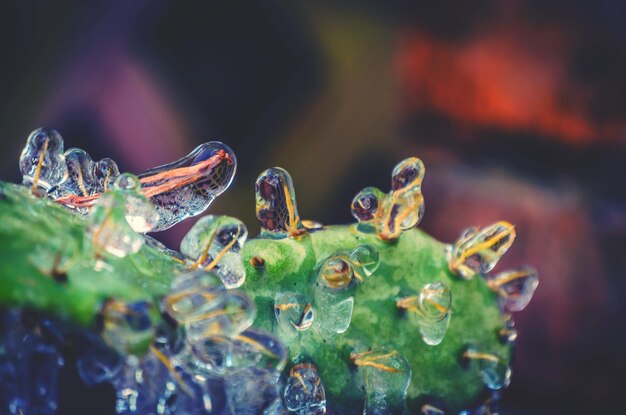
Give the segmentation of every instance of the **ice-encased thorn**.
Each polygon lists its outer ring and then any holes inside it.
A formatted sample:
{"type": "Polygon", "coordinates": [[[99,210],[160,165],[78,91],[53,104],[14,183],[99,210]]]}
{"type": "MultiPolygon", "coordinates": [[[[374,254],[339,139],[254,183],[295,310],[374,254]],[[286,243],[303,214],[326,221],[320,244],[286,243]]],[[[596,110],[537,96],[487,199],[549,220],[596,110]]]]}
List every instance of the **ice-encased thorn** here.
{"type": "Polygon", "coordinates": [[[513,317],[510,315],[505,315],[505,326],[498,330],[498,336],[501,342],[505,344],[514,344],[517,338],[518,333],[515,327],[515,323],[513,317]]]}
{"type": "Polygon", "coordinates": [[[118,176],[112,189],[101,196],[91,210],[88,219],[88,229],[91,235],[96,255],[100,255],[104,251],[119,257],[138,252],[143,244],[145,239],[134,229],[144,231],[154,223],[156,212],[147,200],[141,196],[137,178],[129,173],[118,176]]]}
{"type": "Polygon", "coordinates": [[[425,168],[423,163],[419,158],[411,157],[402,161],[395,166],[392,172],[392,179],[391,192],[406,192],[411,191],[421,186],[425,172],[425,168]]]}
{"type": "Polygon", "coordinates": [[[299,363],[292,367],[286,382],[283,392],[283,401],[287,410],[298,415],[317,415],[326,413],[326,401],[325,390],[315,365],[310,363],[299,363]]]}
{"type": "Polygon", "coordinates": [[[358,221],[361,226],[369,226],[373,227],[373,222],[383,198],[385,195],[381,190],[375,187],[366,187],[355,196],[351,204],[351,212],[354,218],[358,221]]]}
{"type": "Polygon", "coordinates": [[[232,414],[243,415],[261,415],[272,410],[272,408],[280,404],[279,399],[279,372],[262,368],[254,367],[236,370],[228,374],[225,379],[226,393],[229,408],[232,414]]]}
{"type": "Polygon", "coordinates": [[[95,181],[94,188],[94,193],[102,193],[108,191],[110,187],[115,181],[120,174],[118,167],[114,160],[109,158],[105,158],[93,164],[93,176],[95,181]]]}
{"type": "Polygon", "coordinates": [[[64,144],[61,136],[57,131],[52,129],[41,128],[34,131],[29,135],[26,145],[21,153],[19,165],[24,184],[31,187],[34,193],[40,189],[46,192],[65,181],[68,176],[68,172],[63,151],[64,144]]]}
{"type": "Polygon", "coordinates": [[[221,307],[226,297],[226,290],[220,278],[216,274],[200,270],[191,270],[176,277],[171,284],[170,291],[162,301],[163,307],[170,317],[183,324],[205,316],[208,313],[221,307]]]}
{"type": "Polygon", "coordinates": [[[364,415],[403,415],[406,395],[412,376],[411,368],[407,360],[396,351],[382,348],[373,350],[351,354],[350,359],[357,366],[362,374],[365,386],[366,397],[364,415]]]}
{"type": "Polygon", "coordinates": [[[479,371],[481,377],[484,383],[489,389],[496,390],[505,388],[509,385],[511,377],[511,370],[507,363],[498,356],[491,353],[483,352],[470,345],[463,354],[464,363],[471,369],[473,368],[479,371]]]}
{"type": "Polygon", "coordinates": [[[84,196],[93,195],[96,182],[94,175],[94,163],[88,153],[81,149],[75,148],[71,148],[64,153],[65,161],[68,173],[67,179],[56,188],[55,197],[60,197],[69,195],[84,196]]]}
{"type": "Polygon", "coordinates": [[[355,277],[362,281],[367,277],[371,276],[378,268],[380,261],[379,253],[377,249],[370,245],[365,244],[357,247],[350,253],[350,261],[353,267],[355,277]]]}
{"type": "Polygon", "coordinates": [[[203,340],[206,337],[218,335],[224,336],[232,338],[239,334],[251,326],[256,316],[257,309],[255,303],[244,293],[236,289],[226,291],[224,300],[220,306],[200,314],[192,318],[186,319],[186,332],[188,340],[192,343],[203,340]]]}
{"type": "Polygon", "coordinates": [[[347,255],[341,254],[330,257],[321,263],[314,286],[314,307],[319,311],[316,316],[316,322],[315,326],[322,334],[329,335],[346,332],[350,326],[354,304],[354,295],[356,287],[353,268],[347,255]]]}
{"type": "Polygon", "coordinates": [[[230,185],[236,171],[236,158],[234,152],[226,145],[220,142],[212,141],[199,146],[186,156],[172,163],[157,167],[140,174],[139,177],[144,195],[152,201],[160,215],[159,222],[152,231],[162,231],[189,217],[195,216],[203,212],[217,196],[221,194],[230,185]]]}
{"type": "Polygon", "coordinates": [[[424,201],[419,187],[404,192],[392,192],[384,197],[375,220],[375,228],[377,236],[383,240],[393,240],[398,238],[403,231],[413,228],[419,224],[423,217],[424,213],[424,201]]]}
{"type": "Polygon", "coordinates": [[[155,331],[153,323],[153,304],[147,301],[139,301],[128,303],[116,300],[108,300],[102,308],[100,315],[102,323],[101,337],[108,346],[122,354],[126,355],[140,352],[146,349],[153,339],[155,331]]]}
{"type": "Polygon", "coordinates": [[[263,235],[276,237],[297,236],[307,232],[302,224],[298,212],[294,188],[291,177],[287,171],[278,167],[274,167],[266,170],[260,174],[255,183],[256,203],[256,216],[261,224],[263,235]]]}
{"type": "Polygon", "coordinates": [[[428,404],[424,404],[421,409],[421,413],[424,415],[445,415],[444,411],[434,406],[428,404]]]}
{"type": "Polygon", "coordinates": [[[266,331],[251,327],[234,337],[233,342],[232,365],[237,368],[258,367],[280,371],[284,369],[288,356],[288,351],[285,345],[276,337],[266,331]]]}
{"type": "Polygon", "coordinates": [[[470,279],[479,274],[485,274],[493,269],[497,262],[513,243],[515,236],[515,231],[514,226],[507,222],[501,221],[480,230],[473,228],[465,231],[457,242],[450,248],[448,261],[450,270],[454,272],[464,279],[470,279]]]}
{"type": "Polygon", "coordinates": [[[290,337],[295,336],[298,332],[310,329],[314,321],[314,310],[312,305],[303,294],[291,292],[277,292],[274,301],[274,311],[278,326],[282,333],[290,337]]]}
{"type": "Polygon", "coordinates": [[[440,344],[444,337],[449,326],[451,314],[450,311],[452,299],[451,290],[443,282],[436,282],[424,286],[418,296],[412,296],[404,297],[396,301],[397,308],[406,310],[411,318],[417,323],[422,338],[425,343],[432,346],[440,344]]]}
{"type": "Polygon", "coordinates": [[[199,219],[181,241],[181,251],[186,257],[195,261],[194,266],[203,268],[207,270],[212,270],[220,276],[226,288],[237,288],[245,282],[245,270],[241,254],[241,250],[248,234],[246,226],[238,219],[227,216],[214,216],[210,215],[199,219]]]}
{"type": "Polygon", "coordinates": [[[518,312],[523,310],[529,303],[539,283],[538,274],[534,268],[530,267],[525,267],[518,270],[505,271],[487,279],[488,286],[499,295],[502,306],[505,312],[518,312]]]}

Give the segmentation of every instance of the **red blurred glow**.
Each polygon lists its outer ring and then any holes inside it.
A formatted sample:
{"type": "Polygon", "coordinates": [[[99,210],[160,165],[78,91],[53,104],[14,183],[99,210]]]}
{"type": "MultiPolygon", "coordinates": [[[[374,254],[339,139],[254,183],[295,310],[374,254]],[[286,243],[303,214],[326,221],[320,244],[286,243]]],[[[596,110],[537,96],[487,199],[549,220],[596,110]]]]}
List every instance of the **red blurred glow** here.
{"type": "Polygon", "coordinates": [[[542,136],[556,137],[569,142],[586,142],[595,139],[609,139],[625,135],[626,127],[621,121],[599,123],[590,116],[588,107],[593,95],[589,89],[571,79],[566,68],[569,51],[565,37],[556,30],[540,32],[510,28],[503,30],[493,30],[458,43],[441,41],[420,33],[404,33],[399,39],[396,57],[396,68],[400,85],[405,94],[406,104],[410,111],[432,111],[443,114],[463,124],[475,127],[493,127],[511,130],[535,132],[542,136]]]}

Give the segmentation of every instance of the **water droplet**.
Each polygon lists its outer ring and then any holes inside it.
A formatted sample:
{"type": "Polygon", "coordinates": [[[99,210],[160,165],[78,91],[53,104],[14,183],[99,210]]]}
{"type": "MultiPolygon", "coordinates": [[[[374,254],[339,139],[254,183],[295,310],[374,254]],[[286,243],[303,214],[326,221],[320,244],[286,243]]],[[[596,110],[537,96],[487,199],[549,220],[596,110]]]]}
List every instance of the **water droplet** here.
{"type": "Polygon", "coordinates": [[[288,172],[281,168],[275,167],[266,170],[259,175],[255,184],[256,198],[256,215],[262,227],[262,234],[277,237],[296,236],[306,232],[302,224],[298,213],[294,189],[291,177],[288,172]]]}
{"type": "Polygon", "coordinates": [[[231,183],[236,170],[236,158],[232,150],[221,142],[214,141],[200,145],[186,156],[172,163],[151,169],[139,175],[144,194],[152,201],[160,215],[160,221],[153,231],[162,231],[189,217],[195,216],[203,212],[217,196],[221,194],[231,183]]]}
{"type": "Polygon", "coordinates": [[[209,215],[200,219],[185,236],[181,243],[181,252],[187,257],[195,261],[195,265],[215,272],[221,277],[224,284],[229,289],[241,286],[245,280],[245,271],[241,254],[241,250],[248,234],[246,226],[239,220],[228,216],[213,216],[209,215]]]}
{"type": "Polygon", "coordinates": [[[235,337],[233,343],[233,366],[239,368],[244,368],[253,366],[282,371],[286,364],[288,356],[288,351],[285,345],[277,338],[268,332],[251,327],[235,337]]]}
{"type": "Polygon", "coordinates": [[[292,292],[277,292],[275,296],[274,307],[275,316],[282,334],[290,336],[295,336],[298,332],[310,329],[314,321],[314,311],[311,304],[304,295],[292,292]]]}
{"type": "Polygon", "coordinates": [[[107,345],[122,354],[126,355],[138,352],[146,349],[153,339],[155,330],[152,321],[151,315],[154,311],[151,303],[147,301],[139,301],[131,303],[127,303],[115,300],[109,300],[104,305],[101,312],[102,323],[103,325],[101,335],[107,345]]]}
{"type": "Polygon", "coordinates": [[[193,355],[191,360],[194,367],[209,374],[214,374],[223,375],[229,367],[233,366],[233,343],[231,339],[227,337],[218,335],[211,335],[194,342],[191,346],[193,355]]]}
{"type": "Polygon", "coordinates": [[[63,148],[64,144],[61,136],[56,130],[41,128],[32,132],[29,136],[20,157],[20,170],[23,176],[23,181],[25,185],[32,186],[33,190],[43,189],[46,192],[52,188],[62,183],[67,177],[68,173],[63,152],[63,148]]]}
{"type": "Polygon", "coordinates": [[[424,177],[425,169],[423,162],[417,158],[413,157],[411,158],[407,158],[396,165],[392,172],[392,187],[391,185],[392,192],[405,191],[413,190],[417,187],[421,186],[424,177]]]}
{"type": "Polygon", "coordinates": [[[180,322],[183,323],[205,317],[206,314],[222,306],[226,296],[226,291],[221,280],[216,274],[203,271],[204,270],[194,270],[178,276],[173,280],[170,291],[163,301],[163,305],[165,310],[171,317],[180,322]]]}
{"type": "Polygon", "coordinates": [[[424,201],[419,187],[403,192],[392,192],[384,197],[381,204],[380,210],[376,217],[375,226],[376,232],[378,237],[384,240],[390,240],[397,239],[403,231],[410,229],[418,225],[424,214],[424,201]]]}
{"type": "Polygon", "coordinates": [[[331,289],[342,289],[347,287],[354,281],[354,271],[349,258],[345,255],[336,255],[325,260],[322,264],[319,271],[317,280],[319,284],[331,289]]]}
{"type": "Polygon", "coordinates": [[[187,328],[187,337],[191,343],[199,341],[208,336],[217,335],[222,335],[228,337],[233,337],[242,332],[251,326],[256,316],[256,307],[254,302],[244,293],[236,289],[226,291],[224,300],[221,306],[195,317],[192,319],[187,319],[186,330],[187,328]]]}
{"type": "Polygon", "coordinates": [[[118,176],[114,183],[114,188],[124,196],[125,200],[125,218],[127,222],[135,232],[145,233],[153,229],[158,223],[159,219],[159,215],[156,209],[149,200],[145,198],[141,190],[141,186],[137,177],[129,173],[125,173],[118,176]]]}
{"type": "Polygon", "coordinates": [[[360,245],[351,252],[350,259],[352,265],[356,276],[361,280],[372,275],[378,268],[380,261],[378,250],[370,245],[360,245]]]}
{"type": "Polygon", "coordinates": [[[94,173],[94,163],[88,153],[78,148],[73,148],[66,151],[64,154],[65,161],[68,173],[68,178],[64,182],[60,184],[55,192],[54,197],[60,197],[69,195],[88,196],[94,193],[95,180],[94,173]]]}
{"type": "Polygon", "coordinates": [[[492,390],[497,390],[505,388],[509,385],[511,376],[511,370],[506,362],[499,357],[493,354],[480,351],[473,347],[468,347],[468,349],[464,352],[463,357],[469,364],[470,369],[478,370],[485,385],[492,390]]]}
{"type": "Polygon", "coordinates": [[[515,237],[515,231],[514,226],[507,222],[498,222],[494,224],[484,228],[477,232],[473,229],[464,232],[461,238],[454,244],[449,252],[449,266],[451,271],[455,272],[464,279],[471,279],[477,274],[485,274],[491,270],[512,244],[515,237]]]}
{"type": "Polygon", "coordinates": [[[316,366],[310,363],[303,363],[295,365],[291,369],[283,393],[283,400],[287,409],[299,415],[307,415],[322,414],[326,413],[326,402],[325,391],[319,375],[316,366]]]}
{"type": "Polygon", "coordinates": [[[233,414],[242,415],[261,415],[278,404],[279,394],[279,373],[275,371],[254,367],[234,371],[226,376],[226,393],[228,401],[228,406],[233,414]]]}
{"type": "Polygon", "coordinates": [[[381,190],[375,187],[367,187],[360,191],[354,198],[351,205],[351,211],[353,216],[360,224],[365,225],[372,224],[378,210],[379,205],[385,195],[381,190]]]}
{"type": "Polygon", "coordinates": [[[410,296],[399,299],[396,303],[397,307],[406,310],[418,326],[422,338],[425,343],[432,346],[440,344],[446,334],[450,321],[450,311],[452,298],[450,289],[442,281],[425,285],[418,296],[410,296]]]}
{"type": "Polygon", "coordinates": [[[109,190],[119,175],[120,173],[117,164],[111,158],[104,158],[93,165],[93,176],[95,180],[94,193],[101,193],[109,190]]]}
{"type": "Polygon", "coordinates": [[[404,404],[407,390],[411,380],[412,373],[408,361],[396,351],[384,348],[351,354],[351,361],[358,367],[364,379],[366,396],[364,415],[404,414],[404,404]]]}
{"type": "Polygon", "coordinates": [[[539,283],[538,274],[534,268],[530,267],[525,267],[518,270],[512,270],[500,273],[495,276],[487,280],[488,286],[500,296],[502,305],[505,312],[518,312],[523,310],[529,303],[539,283]]]}
{"type": "Polygon", "coordinates": [[[502,343],[507,344],[514,344],[517,338],[518,333],[515,327],[515,323],[513,317],[510,315],[505,315],[505,323],[504,327],[498,330],[498,335],[502,343]]]}
{"type": "Polygon", "coordinates": [[[319,269],[314,289],[314,296],[315,308],[321,311],[316,314],[316,321],[319,323],[314,326],[323,334],[330,335],[338,333],[344,333],[350,326],[354,302],[354,296],[356,285],[354,282],[354,272],[348,256],[342,254],[333,256],[323,261],[319,269]]]}

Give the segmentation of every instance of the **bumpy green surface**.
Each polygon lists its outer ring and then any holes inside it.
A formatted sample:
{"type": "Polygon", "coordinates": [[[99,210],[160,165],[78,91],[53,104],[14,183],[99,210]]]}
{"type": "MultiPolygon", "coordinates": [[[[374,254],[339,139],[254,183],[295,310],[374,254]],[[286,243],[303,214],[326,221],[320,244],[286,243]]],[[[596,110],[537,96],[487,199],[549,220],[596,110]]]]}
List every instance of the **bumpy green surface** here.
{"type": "MultiPolygon", "coordinates": [[[[460,358],[465,346],[470,343],[482,350],[510,360],[510,347],[499,342],[497,332],[504,324],[495,295],[479,277],[467,282],[452,275],[448,269],[443,245],[417,229],[405,232],[394,243],[382,242],[375,235],[358,231],[356,225],[333,226],[293,239],[252,239],[245,244],[243,253],[247,276],[243,289],[255,299],[259,311],[255,326],[277,332],[272,301],[277,291],[291,291],[303,293],[311,300],[316,263],[334,254],[348,251],[365,242],[379,249],[381,261],[379,270],[357,287],[352,323],[347,332],[325,341],[312,328],[287,342],[291,359],[303,357],[313,360],[318,366],[330,406],[346,415],[362,413],[364,394],[360,378],[349,356],[354,347],[385,347],[396,350],[409,360],[413,374],[408,396],[409,413],[417,413],[424,402],[444,402],[447,409],[455,411],[475,405],[482,397],[484,387],[478,371],[461,368],[460,358]],[[422,341],[418,328],[396,308],[395,302],[400,296],[417,294],[423,285],[438,281],[446,283],[452,290],[451,324],[443,341],[439,346],[428,346],[422,341]],[[260,270],[250,266],[250,259],[255,256],[265,259],[265,268],[260,270]]],[[[120,259],[107,257],[105,266],[99,272],[89,238],[85,236],[85,220],[48,200],[35,198],[25,188],[0,182],[0,304],[4,306],[26,306],[52,313],[86,327],[94,327],[98,310],[107,298],[126,300],[150,299],[156,301],[167,292],[171,280],[183,267],[178,261],[145,244],[139,253],[120,259]],[[56,282],[50,270],[58,251],[62,260],[59,268],[67,273],[67,283],[56,282]]]]}

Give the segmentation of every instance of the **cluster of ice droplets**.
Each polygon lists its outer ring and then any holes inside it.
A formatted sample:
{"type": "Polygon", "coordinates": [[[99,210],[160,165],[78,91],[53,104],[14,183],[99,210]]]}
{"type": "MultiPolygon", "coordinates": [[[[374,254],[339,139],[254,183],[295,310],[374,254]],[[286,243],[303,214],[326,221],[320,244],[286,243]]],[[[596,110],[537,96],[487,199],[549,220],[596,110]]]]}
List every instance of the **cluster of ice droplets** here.
{"type": "Polygon", "coordinates": [[[417,158],[408,158],[399,163],[393,170],[391,188],[390,192],[386,194],[376,187],[368,187],[359,192],[353,199],[351,207],[353,216],[358,220],[360,229],[367,231],[374,230],[380,239],[387,240],[397,239],[403,231],[413,228],[419,224],[424,214],[424,201],[421,190],[425,169],[422,161],[417,158]]]}
{"type": "MultiPolygon", "coordinates": [[[[137,191],[154,205],[158,214],[158,220],[149,227],[143,226],[134,227],[138,232],[157,231],[164,230],[189,217],[195,216],[203,212],[217,196],[221,194],[231,183],[236,170],[236,158],[232,150],[223,143],[214,141],[200,145],[186,156],[172,163],[151,169],[142,173],[138,177],[137,191]]],[[[75,148],[63,152],[64,144],[61,136],[56,130],[40,128],[31,133],[20,157],[20,168],[24,184],[32,188],[33,193],[46,195],[58,202],[82,214],[87,214],[100,198],[109,191],[119,174],[119,169],[113,160],[106,158],[96,162],[83,150],[75,148]]]]}

